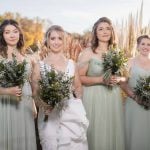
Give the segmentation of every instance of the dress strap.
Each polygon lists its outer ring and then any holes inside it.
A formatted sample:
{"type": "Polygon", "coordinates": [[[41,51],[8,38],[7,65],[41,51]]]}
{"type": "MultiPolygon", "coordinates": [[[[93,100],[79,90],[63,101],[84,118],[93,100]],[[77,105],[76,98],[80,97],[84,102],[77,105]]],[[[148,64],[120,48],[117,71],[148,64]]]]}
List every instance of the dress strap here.
{"type": "Polygon", "coordinates": [[[68,62],[67,67],[65,72],[70,76],[74,76],[75,70],[75,64],[73,60],[69,59],[68,62]]]}

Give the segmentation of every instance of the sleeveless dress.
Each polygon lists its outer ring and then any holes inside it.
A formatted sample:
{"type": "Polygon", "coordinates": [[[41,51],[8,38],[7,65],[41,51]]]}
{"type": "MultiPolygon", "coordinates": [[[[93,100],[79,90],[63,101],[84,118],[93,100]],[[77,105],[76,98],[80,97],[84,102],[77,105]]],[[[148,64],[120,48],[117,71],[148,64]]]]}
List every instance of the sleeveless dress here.
{"type": "MultiPolygon", "coordinates": [[[[135,102],[135,101],[128,97],[126,101],[125,108],[125,120],[126,146],[126,150],[150,150],[150,110],[146,110],[141,106],[135,102]]],[[[142,76],[150,76],[150,70],[145,70],[143,69],[139,66],[134,63],[134,65],[135,66],[131,67],[131,76],[128,83],[131,88],[134,88],[136,85],[136,81],[142,76]]]]}
{"type": "MultiPolygon", "coordinates": [[[[21,100],[22,101],[18,102],[12,99],[12,96],[6,95],[0,95],[0,150],[36,150],[36,140],[35,131],[34,118],[32,108],[32,92],[29,80],[27,80],[24,84],[22,88],[22,93],[21,100]]],[[[31,66],[28,62],[26,66],[26,67],[28,79],[30,78],[31,70],[31,66]]]]}
{"type": "MultiPolygon", "coordinates": [[[[40,139],[42,147],[43,150],[88,150],[87,143],[86,133],[88,125],[88,122],[84,108],[80,99],[76,99],[71,95],[69,100],[66,102],[68,103],[66,108],[61,111],[61,113],[59,113],[54,109],[49,113],[48,120],[47,122],[43,122],[45,114],[44,113],[42,109],[39,109],[38,122],[38,126],[40,139]]],[[[73,77],[74,75],[75,68],[74,64],[72,60],[69,60],[68,63],[67,67],[65,72],[66,72],[69,77],[73,77]]],[[[45,62],[40,61],[40,68],[41,72],[44,72],[45,67],[50,70],[52,68],[46,64],[43,63],[45,62]]]]}
{"type": "MultiPolygon", "coordinates": [[[[83,103],[85,107],[85,109],[87,113],[87,117],[89,121],[88,135],[87,135],[89,146],[89,150],[124,150],[124,137],[123,116],[123,107],[120,89],[118,86],[113,87],[113,90],[107,89],[107,87],[101,84],[96,84],[98,85],[84,86],[83,97],[83,103]]],[[[88,63],[89,63],[88,71],[87,72],[87,76],[93,77],[100,76],[103,74],[102,67],[102,61],[97,58],[91,58],[88,63]]]]}

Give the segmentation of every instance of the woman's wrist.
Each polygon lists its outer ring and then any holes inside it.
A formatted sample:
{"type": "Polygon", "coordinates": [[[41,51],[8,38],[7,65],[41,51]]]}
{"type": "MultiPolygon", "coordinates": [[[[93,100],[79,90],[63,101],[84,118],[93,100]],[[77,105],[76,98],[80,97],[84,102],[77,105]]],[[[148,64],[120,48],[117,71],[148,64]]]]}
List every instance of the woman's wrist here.
{"type": "Polygon", "coordinates": [[[100,78],[100,84],[106,84],[106,81],[102,75],[100,78]]]}
{"type": "Polygon", "coordinates": [[[11,88],[4,88],[4,92],[5,90],[4,94],[9,95],[11,95],[11,88]]]}
{"type": "Polygon", "coordinates": [[[76,98],[77,98],[81,99],[82,95],[81,93],[83,92],[74,90],[73,92],[73,96],[76,98]]]}
{"type": "Polygon", "coordinates": [[[35,95],[32,95],[32,97],[35,101],[38,100],[39,100],[39,96],[35,95]]]}
{"type": "Polygon", "coordinates": [[[126,78],[122,76],[119,76],[118,79],[118,84],[120,84],[126,82],[126,78]]]}
{"type": "Polygon", "coordinates": [[[136,95],[133,94],[128,96],[134,100],[136,99],[136,95]]]}

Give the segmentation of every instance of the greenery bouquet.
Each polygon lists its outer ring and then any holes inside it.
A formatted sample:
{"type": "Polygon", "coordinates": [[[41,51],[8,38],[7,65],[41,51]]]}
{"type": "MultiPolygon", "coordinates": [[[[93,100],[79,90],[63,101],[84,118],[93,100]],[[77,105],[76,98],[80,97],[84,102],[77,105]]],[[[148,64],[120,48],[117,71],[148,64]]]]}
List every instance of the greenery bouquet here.
{"type": "MultiPolygon", "coordinates": [[[[51,109],[55,108],[60,111],[62,109],[64,105],[64,101],[69,99],[70,95],[70,86],[72,82],[72,78],[68,77],[66,73],[60,72],[56,72],[53,68],[49,71],[48,70],[47,72],[45,68],[45,73],[46,74],[42,75],[40,82],[39,80],[40,88],[40,100],[41,100],[48,105],[51,109]]],[[[49,116],[45,115],[44,121],[47,121],[48,117],[49,116]]]]}
{"type": "Polygon", "coordinates": [[[140,77],[137,81],[136,87],[134,88],[134,92],[137,100],[139,104],[145,108],[147,110],[149,110],[150,108],[150,76],[146,77],[140,77]]]}
{"type": "MultiPolygon", "coordinates": [[[[110,50],[102,56],[103,58],[103,68],[104,76],[103,74],[104,79],[106,82],[109,81],[110,77],[113,75],[115,75],[122,76],[126,69],[125,70],[126,66],[126,63],[128,59],[125,56],[123,51],[115,50],[111,49],[113,50],[110,50]]],[[[112,87],[108,85],[109,89],[110,88],[112,87]]]]}
{"type": "Polygon", "coordinates": [[[7,61],[9,60],[2,59],[0,62],[0,86],[3,87],[7,88],[8,87],[12,87],[17,86],[22,87],[27,78],[26,70],[26,66],[27,62],[25,60],[22,62],[18,62],[16,59],[16,57],[13,53],[12,58],[13,56],[12,60],[7,61]]]}

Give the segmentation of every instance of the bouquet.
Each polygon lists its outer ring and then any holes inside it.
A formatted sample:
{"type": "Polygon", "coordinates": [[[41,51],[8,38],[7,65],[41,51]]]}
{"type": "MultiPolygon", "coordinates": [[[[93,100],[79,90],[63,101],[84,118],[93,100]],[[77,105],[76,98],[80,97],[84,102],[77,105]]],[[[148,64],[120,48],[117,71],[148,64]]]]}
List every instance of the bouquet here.
{"type": "MultiPolygon", "coordinates": [[[[48,72],[45,68],[45,75],[42,75],[40,82],[39,80],[40,88],[40,100],[41,100],[45,103],[51,108],[55,108],[60,111],[63,107],[64,105],[64,101],[68,99],[69,99],[70,95],[70,86],[72,82],[72,78],[67,76],[68,75],[62,72],[56,72],[53,68],[49,71],[48,72]]],[[[45,117],[44,121],[47,121],[48,117],[46,114],[45,117]]]]}
{"type": "Polygon", "coordinates": [[[136,87],[134,88],[134,92],[137,99],[140,105],[142,106],[147,110],[149,110],[150,108],[150,76],[146,77],[140,77],[137,81],[136,87]]]}
{"type": "Polygon", "coordinates": [[[16,61],[16,57],[13,53],[12,58],[13,56],[12,60],[9,61],[5,60],[1,60],[0,63],[0,83],[1,87],[3,87],[7,88],[8,87],[12,87],[17,86],[22,87],[24,83],[25,82],[27,77],[26,72],[26,66],[27,62],[24,60],[23,62],[19,62],[19,64],[17,60],[16,61]]]}
{"type": "MultiPolygon", "coordinates": [[[[112,75],[115,75],[122,76],[125,70],[127,59],[125,56],[123,51],[113,50],[109,50],[107,53],[103,54],[103,61],[102,65],[103,63],[103,68],[104,76],[103,76],[105,81],[108,81],[112,75]]],[[[107,86],[110,87],[112,86],[107,86]]]]}

